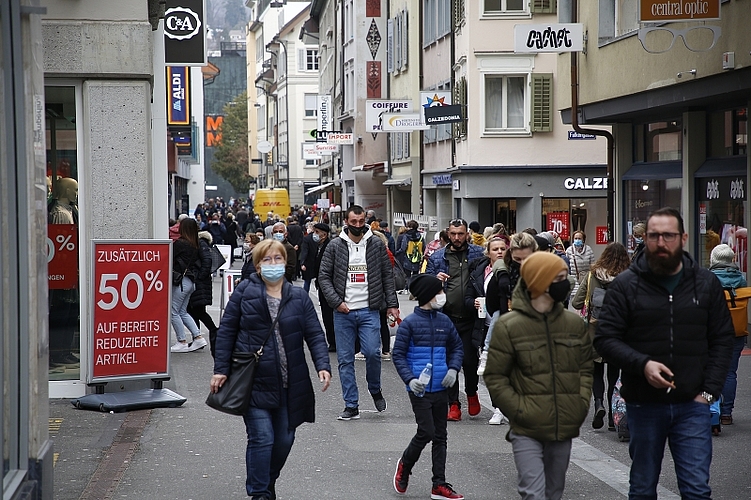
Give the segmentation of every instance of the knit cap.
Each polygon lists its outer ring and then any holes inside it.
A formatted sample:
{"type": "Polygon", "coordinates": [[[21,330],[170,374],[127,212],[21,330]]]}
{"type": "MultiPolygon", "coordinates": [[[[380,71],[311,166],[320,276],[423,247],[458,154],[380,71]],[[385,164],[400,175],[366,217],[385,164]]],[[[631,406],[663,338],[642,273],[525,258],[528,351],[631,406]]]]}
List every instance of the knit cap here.
{"type": "Polygon", "coordinates": [[[538,250],[541,251],[547,252],[549,250],[550,246],[548,239],[543,236],[538,234],[534,236],[535,241],[536,241],[538,246],[538,250]]]}
{"type": "Polygon", "coordinates": [[[716,246],[715,246],[711,252],[710,259],[710,265],[721,264],[729,264],[733,262],[735,255],[731,247],[726,244],[721,244],[716,246]]]}
{"type": "Polygon", "coordinates": [[[432,275],[424,274],[420,274],[415,277],[413,277],[408,290],[416,297],[420,306],[424,305],[431,301],[443,288],[443,284],[439,279],[432,275]]]}
{"type": "Polygon", "coordinates": [[[522,278],[526,284],[532,299],[539,297],[545,292],[559,273],[568,270],[567,266],[564,260],[556,254],[547,252],[535,252],[522,262],[520,273],[522,278]]]}

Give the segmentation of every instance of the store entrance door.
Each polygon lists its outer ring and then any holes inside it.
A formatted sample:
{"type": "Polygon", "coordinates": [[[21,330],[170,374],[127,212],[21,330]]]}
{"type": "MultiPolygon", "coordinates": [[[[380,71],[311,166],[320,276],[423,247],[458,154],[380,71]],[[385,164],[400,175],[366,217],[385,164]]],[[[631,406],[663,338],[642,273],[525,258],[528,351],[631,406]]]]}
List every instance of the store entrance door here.
{"type": "Polygon", "coordinates": [[[516,230],[516,199],[494,199],[493,204],[495,208],[495,214],[494,223],[500,223],[504,224],[507,234],[513,234],[516,230]]]}

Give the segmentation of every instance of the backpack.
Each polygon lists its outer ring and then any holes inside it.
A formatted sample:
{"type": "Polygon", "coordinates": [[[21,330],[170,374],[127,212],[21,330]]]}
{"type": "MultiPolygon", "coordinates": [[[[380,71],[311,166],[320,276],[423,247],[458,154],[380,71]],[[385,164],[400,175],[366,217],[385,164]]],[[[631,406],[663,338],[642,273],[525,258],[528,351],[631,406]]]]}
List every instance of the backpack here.
{"type": "Polygon", "coordinates": [[[730,313],[736,337],[748,336],[747,326],[748,322],[748,303],[751,296],[751,287],[742,287],[737,289],[729,288],[725,288],[725,296],[730,313]]]}
{"type": "MultiPolygon", "coordinates": [[[[585,301],[585,305],[588,317],[590,323],[596,323],[600,313],[604,300],[607,291],[605,286],[597,287],[592,291],[591,298],[588,293],[588,297],[585,301]]],[[[591,282],[591,273],[589,273],[587,279],[587,291],[593,290],[590,286],[591,282]]]]}
{"type": "Polygon", "coordinates": [[[407,246],[406,252],[406,256],[409,261],[414,264],[420,264],[423,259],[423,239],[421,238],[418,240],[409,240],[407,246]]]}

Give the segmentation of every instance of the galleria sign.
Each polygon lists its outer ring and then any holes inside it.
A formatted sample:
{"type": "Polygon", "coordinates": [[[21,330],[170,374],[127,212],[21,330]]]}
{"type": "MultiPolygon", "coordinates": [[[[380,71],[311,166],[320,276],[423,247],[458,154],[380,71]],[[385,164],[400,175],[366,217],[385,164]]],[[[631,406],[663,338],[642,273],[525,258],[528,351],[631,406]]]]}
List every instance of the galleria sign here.
{"type": "Polygon", "coordinates": [[[607,189],[608,185],[608,181],[607,177],[591,177],[577,178],[569,177],[564,180],[564,188],[568,190],[594,190],[607,189]]]}

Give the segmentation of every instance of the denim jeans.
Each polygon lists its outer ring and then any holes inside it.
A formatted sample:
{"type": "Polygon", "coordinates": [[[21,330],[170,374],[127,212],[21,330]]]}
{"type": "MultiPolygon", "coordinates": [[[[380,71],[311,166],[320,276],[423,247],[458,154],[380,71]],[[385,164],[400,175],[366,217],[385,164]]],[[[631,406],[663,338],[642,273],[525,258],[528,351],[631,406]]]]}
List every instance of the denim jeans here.
{"type": "Polygon", "coordinates": [[[289,429],[286,395],[286,389],[280,407],[273,409],[263,409],[251,406],[243,417],[245,423],[248,438],[246,452],[246,489],[248,496],[262,496],[271,497],[271,488],[276,482],[291,450],[295,437],[295,429],[289,429]]]}
{"type": "Polygon", "coordinates": [[[676,476],[681,497],[685,500],[710,499],[709,473],[712,455],[712,443],[710,410],[708,404],[694,401],[674,404],[626,404],[630,436],[629,451],[631,460],[629,500],[657,499],[656,489],[658,484],[665,446],[667,440],[675,465],[676,476]]]}
{"type": "Polygon", "coordinates": [[[498,319],[500,315],[500,310],[493,313],[486,336],[483,351],[488,352],[490,343],[492,337],[492,333],[495,323],[498,319]]]}
{"type": "Polygon", "coordinates": [[[366,357],[366,378],[370,394],[381,392],[381,351],[380,320],[379,311],[363,308],[344,314],[338,311],[334,310],[334,327],[335,333],[339,375],[342,387],[342,392],[346,407],[354,408],[358,407],[359,396],[356,379],[354,362],[355,348],[355,339],[359,337],[362,354],[366,357]]]}
{"type": "Polygon", "coordinates": [[[303,289],[304,289],[306,293],[308,293],[310,292],[311,284],[311,280],[304,280],[303,285],[303,289]]]}
{"type": "Polygon", "coordinates": [[[412,392],[408,392],[417,425],[417,431],[402,455],[404,466],[407,471],[411,471],[418,460],[423,450],[427,444],[432,442],[431,448],[432,458],[432,482],[434,486],[446,483],[445,472],[447,449],[447,421],[448,399],[447,391],[443,390],[436,392],[426,392],[423,397],[417,397],[412,392]]]}
{"type": "Polygon", "coordinates": [[[737,386],[737,371],[742,350],[745,346],[746,336],[734,338],[733,355],[727,377],[722,390],[721,415],[732,415],[737,386]]]}
{"type": "Polygon", "coordinates": [[[195,289],[195,284],[187,277],[183,276],[181,286],[172,286],[171,319],[171,323],[176,335],[178,342],[187,341],[184,330],[184,326],[188,328],[194,338],[201,335],[199,330],[193,318],[188,314],[187,309],[191,295],[195,289]]]}

